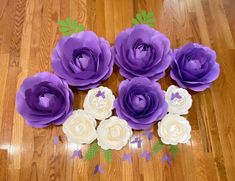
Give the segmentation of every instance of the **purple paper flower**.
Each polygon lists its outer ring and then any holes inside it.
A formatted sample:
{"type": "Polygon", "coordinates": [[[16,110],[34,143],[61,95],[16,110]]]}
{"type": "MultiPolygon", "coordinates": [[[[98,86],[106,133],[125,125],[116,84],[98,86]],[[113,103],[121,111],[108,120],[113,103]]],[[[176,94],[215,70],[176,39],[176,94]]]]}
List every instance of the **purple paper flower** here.
{"type": "Polygon", "coordinates": [[[66,82],[61,79],[55,75],[48,72],[43,72],[35,75],[24,80],[17,94],[16,99],[16,104],[17,110],[22,116],[26,121],[26,123],[33,127],[39,128],[48,126],[52,124],[57,125],[61,125],[65,121],[72,111],[73,97],[73,93],[69,88],[66,82]]]}
{"type": "Polygon", "coordinates": [[[165,72],[169,65],[171,60],[172,51],[170,47],[170,41],[166,36],[152,28],[146,25],[142,24],[141,25],[137,25],[122,32],[118,36],[115,43],[113,50],[115,58],[115,62],[120,69],[121,75],[128,79],[135,77],[147,77],[153,80],[157,80],[164,76],[165,72]]]}
{"type": "Polygon", "coordinates": [[[91,88],[97,87],[100,83],[108,78],[112,74],[114,61],[111,55],[111,51],[110,46],[108,42],[102,38],[97,37],[96,33],[89,31],[84,31],[79,33],[73,34],[70,36],[61,38],[57,44],[52,54],[52,61],[51,63],[54,70],[57,75],[65,80],[69,85],[74,86],[81,90],[85,90],[91,88]]]}
{"type": "Polygon", "coordinates": [[[158,120],[162,119],[166,115],[167,111],[167,102],[166,104],[164,93],[161,88],[159,84],[146,78],[142,77],[137,77],[130,80],[126,80],[122,81],[119,87],[119,97],[115,100],[114,105],[115,106],[117,115],[121,118],[127,121],[130,126],[134,129],[139,130],[143,129],[147,129],[154,123],[158,120]]]}
{"type": "Polygon", "coordinates": [[[183,88],[187,88],[196,91],[202,91],[208,88],[209,88],[213,81],[217,79],[219,75],[220,71],[220,69],[219,65],[216,61],[216,55],[215,51],[214,51],[208,47],[195,43],[189,43],[184,46],[178,49],[174,50],[173,59],[172,66],[171,64],[172,69],[170,74],[171,78],[175,80],[179,86],[183,88]]]}

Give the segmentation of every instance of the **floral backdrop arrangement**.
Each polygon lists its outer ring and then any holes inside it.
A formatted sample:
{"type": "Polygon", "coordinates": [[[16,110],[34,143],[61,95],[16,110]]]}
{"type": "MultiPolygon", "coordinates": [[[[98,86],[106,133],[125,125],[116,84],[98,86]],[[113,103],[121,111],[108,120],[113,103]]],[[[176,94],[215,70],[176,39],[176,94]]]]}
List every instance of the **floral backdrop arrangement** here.
{"type": "MultiPolygon", "coordinates": [[[[171,163],[172,156],[176,155],[179,150],[177,145],[187,143],[190,139],[191,127],[188,120],[182,116],[187,114],[192,104],[192,97],[186,89],[198,92],[203,91],[211,86],[212,82],[218,78],[220,70],[219,65],[216,61],[216,53],[208,47],[195,43],[189,43],[177,49],[171,50],[170,41],[165,35],[153,28],[154,24],[153,12],[140,11],[132,21],[133,27],[120,32],[116,39],[115,43],[112,48],[108,41],[99,37],[93,31],[85,31],[83,26],[68,18],[64,21],[59,21],[60,29],[64,36],[58,42],[52,52],[51,63],[54,73],[42,72],[24,80],[16,96],[16,103],[17,109],[28,125],[37,128],[42,128],[51,125],[61,125],[68,141],[77,144],[79,149],[74,150],[72,157],[78,157],[82,159],[91,160],[99,151],[103,150],[105,159],[109,163],[112,159],[112,150],[119,150],[129,143],[134,144],[140,149],[142,141],[139,136],[134,136],[134,130],[144,130],[144,134],[149,140],[153,138],[153,132],[149,130],[156,123],[158,127],[157,132],[160,138],[149,152],[145,151],[140,155],[148,161],[152,155],[166,147],[170,153],[163,156],[162,160],[171,163]],[[112,75],[114,63],[119,67],[120,73],[126,79],[120,83],[118,94],[116,98],[108,87],[99,86],[112,75]],[[84,100],[83,109],[73,110],[73,93],[70,87],[75,87],[80,90],[89,90],[84,100]],[[165,92],[157,81],[165,76],[165,71],[170,67],[170,76],[179,86],[171,85],[165,92]],[[84,154],[80,149],[84,144],[90,144],[89,148],[84,154]],[[114,108],[117,116],[113,116],[114,108]]],[[[94,169],[94,174],[98,172],[103,173],[102,166],[98,164],[94,169]]],[[[131,162],[131,154],[124,154],[122,159],[131,162]]],[[[54,144],[58,143],[59,137],[54,137],[54,144]]]]}

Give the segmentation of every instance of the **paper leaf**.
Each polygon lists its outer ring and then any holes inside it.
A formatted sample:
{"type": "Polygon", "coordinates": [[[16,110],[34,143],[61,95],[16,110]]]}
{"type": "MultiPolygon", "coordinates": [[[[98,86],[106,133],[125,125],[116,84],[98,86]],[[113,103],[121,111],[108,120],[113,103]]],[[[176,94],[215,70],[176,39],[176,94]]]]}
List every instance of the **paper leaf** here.
{"type": "Polygon", "coordinates": [[[112,160],[112,150],[110,149],[108,150],[104,150],[104,157],[107,162],[111,162],[112,160]]]}
{"type": "Polygon", "coordinates": [[[86,160],[90,160],[95,157],[95,156],[100,149],[100,146],[96,143],[92,143],[94,144],[91,144],[89,148],[85,154],[84,159],[86,160]]]}
{"type": "Polygon", "coordinates": [[[163,149],[165,145],[159,140],[153,147],[152,150],[152,152],[156,154],[157,153],[163,149]]]}
{"type": "Polygon", "coordinates": [[[174,158],[180,150],[178,146],[176,145],[172,145],[169,149],[170,153],[173,155],[174,158]]]}
{"type": "Polygon", "coordinates": [[[152,27],[154,26],[154,13],[153,11],[147,12],[143,10],[141,11],[140,12],[136,14],[135,18],[132,19],[132,25],[141,24],[146,24],[152,27]]]}
{"type": "Polygon", "coordinates": [[[68,36],[74,33],[83,31],[84,29],[84,25],[77,25],[79,24],[75,21],[73,21],[69,16],[65,21],[61,20],[58,21],[58,23],[60,27],[59,26],[59,30],[64,36],[68,36]]]}

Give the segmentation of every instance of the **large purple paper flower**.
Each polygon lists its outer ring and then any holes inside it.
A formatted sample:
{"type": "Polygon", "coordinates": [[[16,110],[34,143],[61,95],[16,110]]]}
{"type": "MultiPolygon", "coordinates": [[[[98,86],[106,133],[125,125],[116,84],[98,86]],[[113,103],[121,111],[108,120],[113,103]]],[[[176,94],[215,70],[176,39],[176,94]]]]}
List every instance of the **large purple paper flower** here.
{"type": "Polygon", "coordinates": [[[216,61],[216,55],[215,51],[214,51],[208,47],[195,43],[189,43],[184,46],[178,49],[174,50],[173,58],[174,58],[171,66],[172,68],[170,74],[171,78],[175,80],[179,86],[183,88],[187,88],[196,91],[202,91],[206,89],[207,88],[209,88],[213,81],[217,79],[219,75],[220,71],[220,69],[219,65],[216,61]]]}
{"type": "Polygon", "coordinates": [[[153,80],[157,80],[164,76],[166,70],[170,64],[172,51],[170,47],[170,41],[166,36],[152,28],[146,25],[142,24],[141,25],[137,25],[122,32],[118,36],[115,43],[113,50],[115,57],[115,62],[120,69],[121,75],[128,79],[135,77],[147,77],[153,80]]]}
{"type": "Polygon", "coordinates": [[[165,96],[159,84],[147,78],[141,77],[137,77],[130,80],[126,80],[122,81],[119,87],[119,93],[118,97],[115,101],[114,106],[115,106],[117,115],[121,118],[127,121],[132,128],[137,130],[149,128],[153,123],[163,118],[167,112],[167,104],[165,100],[165,96]]]}
{"type": "Polygon", "coordinates": [[[112,74],[114,61],[111,55],[111,51],[110,46],[108,42],[102,38],[97,37],[96,33],[89,31],[84,31],[82,32],[73,34],[70,36],[61,38],[54,50],[52,54],[52,61],[51,63],[54,70],[57,75],[65,80],[69,85],[74,86],[81,90],[85,90],[91,88],[97,87],[100,83],[108,78],[112,74]]]}
{"type": "Polygon", "coordinates": [[[48,72],[43,72],[35,75],[24,80],[17,94],[16,99],[16,104],[17,110],[22,116],[26,121],[26,123],[33,127],[39,128],[48,126],[52,124],[55,125],[59,125],[63,123],[72,111],[73,97],[73,93],[69,88],[66,82],[61,79],[55,75],[48,72]]]}

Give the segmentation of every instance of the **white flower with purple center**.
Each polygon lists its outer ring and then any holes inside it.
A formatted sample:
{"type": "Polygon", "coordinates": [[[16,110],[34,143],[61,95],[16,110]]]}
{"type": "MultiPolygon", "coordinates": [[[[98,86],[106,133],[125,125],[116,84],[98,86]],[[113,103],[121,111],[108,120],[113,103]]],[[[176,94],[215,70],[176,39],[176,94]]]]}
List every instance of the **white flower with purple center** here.
{"type": "Polygon", "coordinates": [[[106,87],[100,86],[100,87],[89,90],[85,98],[84,103],[84,110],[96,119],[101,120],[103,120],[111,116],[112,114],[113,107],[113,103],[115,99],[115,97],[110,89],[106,87]]]}
{"type": "Polygon", "coordinates": [[[165,94],[165,98],[168,105],[168,111],[169,113],[181,115],[188,114],[188,111],[189,109],[192,105],[192,100],[191,96],[188,92],[188,91],[182,88],[177,87],[177,86],[172,85],[170,86],[169,86],[165,94]]]}

